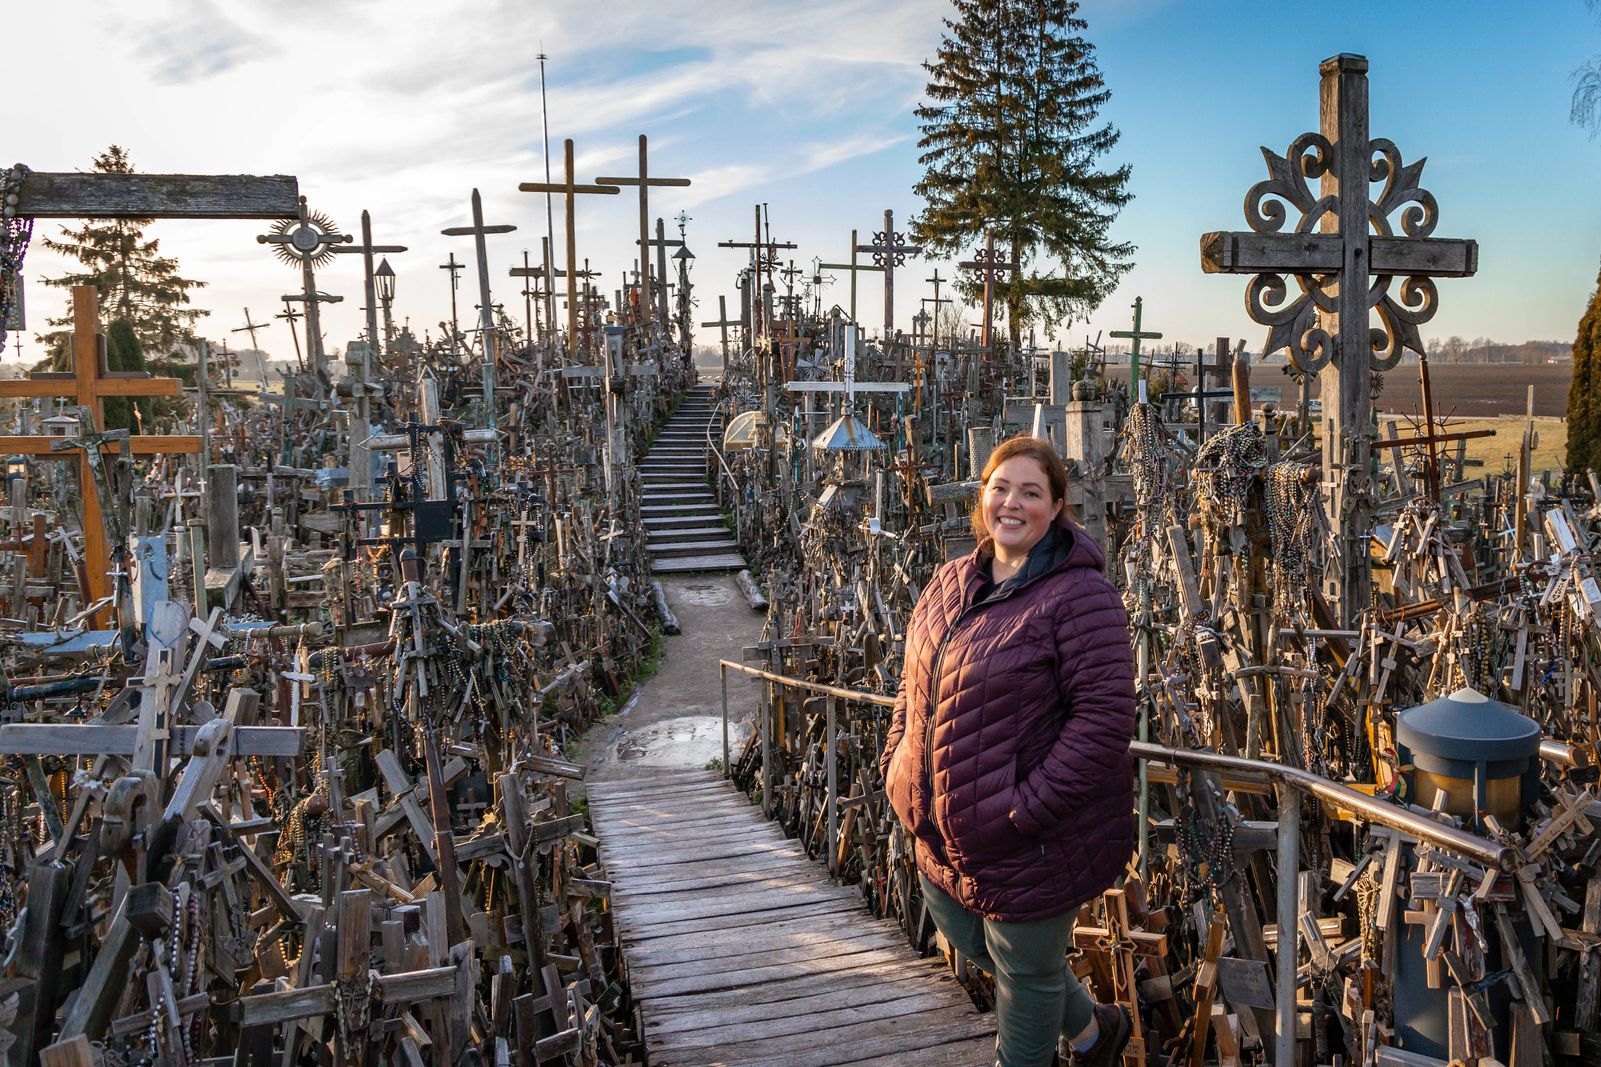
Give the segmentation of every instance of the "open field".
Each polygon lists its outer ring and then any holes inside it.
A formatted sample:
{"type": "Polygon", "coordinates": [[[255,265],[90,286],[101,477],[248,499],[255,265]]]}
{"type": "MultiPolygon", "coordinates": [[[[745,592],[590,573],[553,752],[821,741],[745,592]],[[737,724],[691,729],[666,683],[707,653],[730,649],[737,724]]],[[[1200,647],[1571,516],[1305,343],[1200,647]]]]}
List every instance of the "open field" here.
{"type": "MultiPolygon", "coordinates": [[[[1476,477],[1480,474],[1498,474],[1510,466],[1514,471],[1526,420],[1520,416],[1485,419],[1450,419],[1446,429],[1450,432],[1490,429],[1498,431],[1495,437],[1467,441],[1467,457],[1484,461],[1484,468],[1469,471],[1469,477],[1476,477]]],[[[1537,445],[1533,452],[1531,469],[1535,474],[1545,470],[1562,470],[1566,446],[1567,427],[1564,419],[1536,416],[1537,445]]],[[[1402,433],[1407,433],[1407,425],[1403,420],[1399,426],[1402,433]]]]}
{"type": "MultiPolygon", "coordinates": [[[[1567,393],[1572,374],[1572,364],[1534,365],[1496,364],[1430,364],[1430,376],[1436,411],[1441,417],[1478,418],[1505,415],[1522,415],[1525,411],[1527,386],[1535,386],[1535,415],[1561,417],[1566,415],[1567,393]]],[[[1417,363],[1405,363],[1384,374],[1383,388],[1377,406],[1382,411],[1409,414],[1417,414],[1420,404],[1417,363]]]]}

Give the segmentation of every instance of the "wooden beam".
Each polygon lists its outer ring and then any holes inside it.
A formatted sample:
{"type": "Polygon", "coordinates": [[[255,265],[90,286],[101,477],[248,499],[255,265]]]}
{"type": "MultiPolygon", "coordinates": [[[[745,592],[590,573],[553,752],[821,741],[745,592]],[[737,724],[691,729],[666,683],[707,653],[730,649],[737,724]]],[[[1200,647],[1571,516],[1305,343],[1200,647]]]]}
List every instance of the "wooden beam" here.
{"type": "Polygon", "coordinates": [[[18,191],[17,214],[34,218],[114,218],[273,219],[298,217],[298,180],[293,176],[62,173],[30,172],[18,191]]]}
{"type": "MultiPolygon", "coordinates": [[[[133,725],[56,724],[52,723],[11,723],[0,726],[0,751],[8,754],[105,755],[131,756],[136,750],[138,726],[133,725]]],[[[297,727],[243,726],[232,730],[232,756],[297,756],[303,753],[305,729],[297,727]]],[[[171,730],[169,755],[177,757],[190,755],[202,727],[178,726],[171,730]]]]}
{"type": "MultiPolygon", "coordinates": [[[[200,438],[187,435],[133,435],[129,440],[131,453],[137,455],[197,454],[200,450],[200,438]]],[[[60,438],[29,436],[0,436],[0,455],[20,454],[48,458],[73,459],[78,455],[77,450],[55,450],[50,447],[51,442],[60,438]]],[[[103,451],[116,451],[115,445],[105,444],[103,451]]]]}
{"type": "MultiPolygon", "coordinates": [[[[95,382],[94,391],[100,397],[169,397],[180,395],[182,382],[175,378],[154,378],[147,375],[123,376],[104,375],[95,382]]],[[[75,375],[47,377],[37,376],[22,379],[0,380],[0,398],[39,398],[75,396],[75,375]]]]}
{"type": "MultiPolygon", "coordinates": [[[[1243,232],[1209,232],[1201,238],[1202,269],[1206,273],[1334,273],[1342,267],[1343,239],[1334,233],[1263,233],[1243,232]]],[[[1477,272],[1477,243],[1471,240],[1372,236],[1369,240],[1370,274],[1395,276],[1468,277],[1477,272]]]]}

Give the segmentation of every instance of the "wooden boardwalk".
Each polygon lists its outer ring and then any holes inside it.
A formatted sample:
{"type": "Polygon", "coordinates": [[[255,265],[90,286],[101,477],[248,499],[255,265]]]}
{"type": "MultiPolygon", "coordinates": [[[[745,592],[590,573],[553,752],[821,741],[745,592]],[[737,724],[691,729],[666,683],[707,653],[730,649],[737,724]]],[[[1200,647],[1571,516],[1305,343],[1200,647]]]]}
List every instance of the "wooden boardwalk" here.
{"type": "Polygon", "coordinates": [[[890,1067],[990,1067],[994,1062],[994,1016],[980,1014],[940,961],[918,959],[895,924],[869,915],[856,888],[834,886],[823,869],[716,773],[677,770],[587,785],[591,815],[613,890],[612,901],[636,999],[640,1002],[651,1067],[678,1067],[746,1064],[767,1067],[890,1067]]]}

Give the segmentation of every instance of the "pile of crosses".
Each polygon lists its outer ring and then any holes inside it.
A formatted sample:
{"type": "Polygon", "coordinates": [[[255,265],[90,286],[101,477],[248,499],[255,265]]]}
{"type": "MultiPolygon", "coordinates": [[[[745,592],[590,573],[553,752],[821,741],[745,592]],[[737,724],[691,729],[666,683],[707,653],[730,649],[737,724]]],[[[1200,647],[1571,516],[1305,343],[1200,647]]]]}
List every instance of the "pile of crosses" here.
{"type": "Polygon", "coordinates": [[[472,226],[484,312],[477,331],[422,341],[393,326],[376,256],[405,249],[375,244],[363,215],[368,339],[347,349],[345,374],[331,375],[322,347],[315,269],[351,242],[305,203],[292,179],[28,174],[15,207],[25,216],[247,217],[283,220],[262,242],[284,249],[302,273],[300,365],[277,389],[240,390],[204,343],[189,404],[136,428],[193,433],[105,431],[105,397],[180,397],[178,380],[106,372],[95,289],[75,288],[74,370],[3,383],[0,395],[42,401],[0,445],[11,456],[0,553],[0,1044],[15,1063],[157,1065],[235,1058],[410,1064],[630,1064],[643,1056],[594,837],[568,795],[583,773],[562,751],[631,685],[657,632],[634,460],[693,377],[686,265],[681,261],[677,315],[665,309],[666,271],[644,272],[610,304],[587,287],[562,329],[553,319],[555,266],[520,267],[529,314],[519,330],[491,300],[484,237],[490,233],[475,191],[472,226]]]}
{"type": "MultiPolygon", "coordinates": [[[[844,880],[859,882],[875,913],[895,917],[918,947],[941,947],[919,899],[907,840],[885,807],[876,768],[908,610],[934,565],[973,547],[962,517],[993,444],[1020,430],[1051,438],[1073,473],[1070,508],[1103,546],[1130,613],[1137,681],[1139,850],[1122,885],[1093,901],[1081,918],[1071,963],[1102,999],[1125,1003],[1138,1021],[1125,1063],[1585,1063],[1601,1055],[1601,849],[1595,752],[1601,737],[1601,515],[1598,486],[1531,478],[1532,421],[1512,473],[1470,477],[1464,441],[1441,421],[1420,359],[1421,412],[1409,427],[1375,425],[1373,376],[1394,370],[1437,304],[1434,279],[1475,273],[1477,245],[1433,236],[1438,208],[1395,145],[1367,135],[1366,60],[1342,55],[1323,64],[1323,128],[1266,157],[1269,176],[1246,197],[1250,231],[1202,238],[1205,271],[1251,274],[1247,310],[1270,330],[1266,352],[1289,351],[1300,404],[1258,404],[1240,348],[1220,340],[1193,390],[1148,397],[1136,370],[1128,388],[1074,384],[1077,360],[919,336],[864,343],[850,318],[793,306],[771,315],[759,249],[745,280],[744,341],[725,382],[731,438],[713,462],[762,568],[772,611],[763,641],[745,656],[775,674],[859,690],[857,702],[761,682],[760,728],[730,771],[844,880]],[[838,783],[838,823],[823,817],[828,781],[838,783]],[[1320,382],[1322,417],[1307,402],[1310,381],[1320,382]]],[[[953,955],[981,1000],[989,981],[953,955]]]]}

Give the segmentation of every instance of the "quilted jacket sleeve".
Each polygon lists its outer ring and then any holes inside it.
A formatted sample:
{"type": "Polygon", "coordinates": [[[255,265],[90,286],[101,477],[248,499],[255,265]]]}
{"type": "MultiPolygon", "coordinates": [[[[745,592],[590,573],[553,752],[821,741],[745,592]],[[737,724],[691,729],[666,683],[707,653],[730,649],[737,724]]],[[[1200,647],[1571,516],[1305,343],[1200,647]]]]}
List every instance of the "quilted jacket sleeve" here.
{"type": "Polygon", "coordinates": [[[1043,762],[1018,784],[1011,819],[1020,832],[1031,837],[1055,829],[1089,799],[1108,790],[1127,790],[1128,764],[1126,755],[1136,727],[1132,653],[1126,612],[1113,586],[1098,574],[1075,582],[1056,605],[1057,684],[1069,710],[1060,734],[1043,762]]]}
{"type": "Polygon", "coordinates": [[[906,684],[903,676],[898,690],[893,709],[891,723],[879,761],[880,780],[887,778],[889,766],[894,754],[904,735],[906,726],[906,684]]]}

